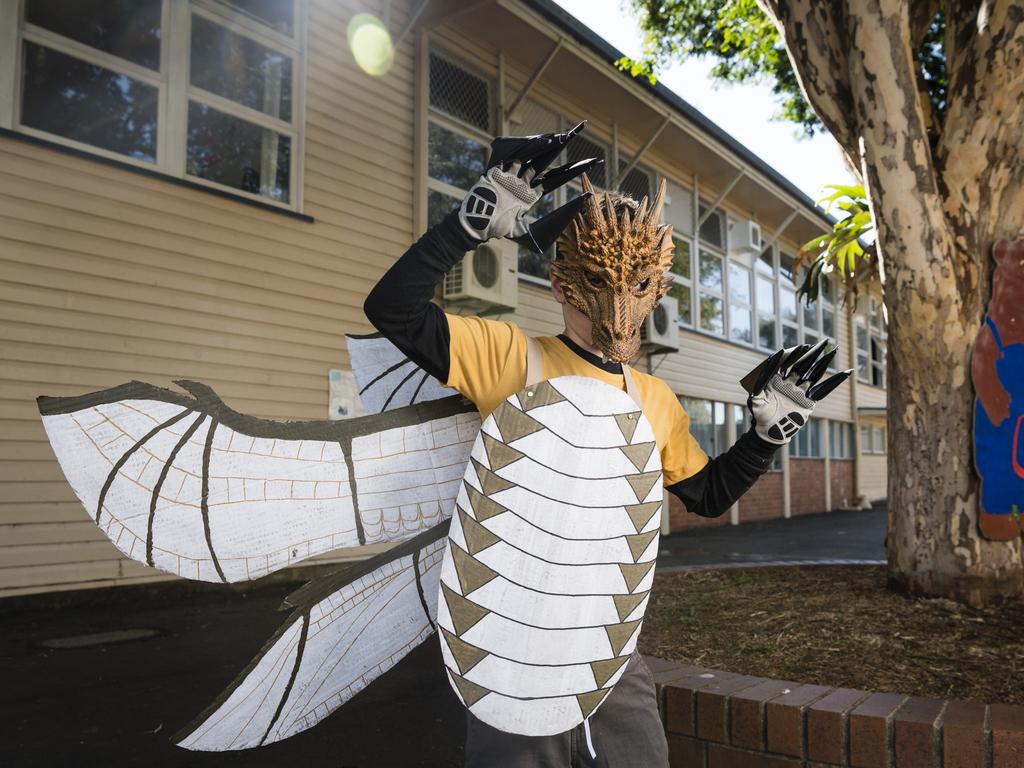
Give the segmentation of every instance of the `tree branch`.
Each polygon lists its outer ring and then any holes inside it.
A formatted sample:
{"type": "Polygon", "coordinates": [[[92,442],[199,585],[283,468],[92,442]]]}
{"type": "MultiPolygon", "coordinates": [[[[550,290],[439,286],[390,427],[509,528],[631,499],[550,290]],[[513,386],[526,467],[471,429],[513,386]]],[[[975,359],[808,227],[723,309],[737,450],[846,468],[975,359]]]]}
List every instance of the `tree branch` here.
{"type": "Polygon", "coordinates": [[[860,157],[855,126],[851,119],[853,108],[847,52],[848,47],[842,3],[838,0],[756,0],[758,4],[775,24],[785,44],[801,87],[808,101],[824,125],[841,146],[854,168],[860,168],[860,157]]]}

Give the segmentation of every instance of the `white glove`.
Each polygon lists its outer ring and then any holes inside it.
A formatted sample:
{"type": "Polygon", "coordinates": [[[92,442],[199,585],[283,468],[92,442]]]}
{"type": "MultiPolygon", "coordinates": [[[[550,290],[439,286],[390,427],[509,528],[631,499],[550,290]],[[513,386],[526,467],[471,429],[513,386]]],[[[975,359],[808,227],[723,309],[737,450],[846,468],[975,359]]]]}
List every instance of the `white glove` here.
{"type": "Polygon", "coordinates": [[[519,177],[521,165],[513,162],[507,171],[503,171],[500,165],[494,166],[479,178],[462,202],[459,212],[459,221],[471,237],[481,241],[503,237],[514,239],[527,235],[529,223],[526,219],[527,212],[540,198],[544,191],[541,186],[533,187],[530,182],[534,175],[533,169],[528,169],[519,177]]]}
{"type": "Polygon", "coordinates": [[[791,373],[786,378],[776,373],[759,394],[750,396],[748,402],[757,434],[766,441],[778,445],[786,444],[807,421],[813,411],[815,405],[797,383],[798,375],[791,373]]]}

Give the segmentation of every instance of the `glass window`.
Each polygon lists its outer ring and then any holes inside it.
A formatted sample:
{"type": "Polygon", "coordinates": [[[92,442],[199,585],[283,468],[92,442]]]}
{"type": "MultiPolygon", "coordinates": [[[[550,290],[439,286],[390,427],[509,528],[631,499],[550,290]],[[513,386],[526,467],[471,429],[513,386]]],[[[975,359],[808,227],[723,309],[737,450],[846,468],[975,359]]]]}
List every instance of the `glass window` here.
{"type": "Polygon", "coordinates": [[[885,387],[886,365],[886,346],[884,322],[881,307],[874,299],[869,298],[865,315],[858,315],[855,319],[856,363],[858,380],[880,387],[885,387]]]}
{"type": "Polygon", "coordinates": [[[723,274],[722,257],[718,255],[702,249],[699,254],[699,281],[701,286],[720,293],[723,289],[723,274]]]}
{"type": "Polygon", "coordinates": [[[870,425],[860,425],[860,433],[861,453],[873,453],[872,433],[870,425]]]}
{"type": "Polygon", "coordinates": [[[675,237],[674,242],[674,248],[671,271],[677,275],[688,280],[691,276],[691,267],[690,258],[691,250],[689,241],[675,237]]]}
{"type": "Polygon", "coordinates": [[[761,348],[768,350],[776,350],[778,346],[776,335],[776,321],[774,315],[763,315],[759,313],[758,330],[758,343],[761,348]]]}
{"type": "Polygon", "coordinates": [[[153,70],[160,70],[162,0],[60,0],[27,0],[24,19],[28,22],[85,45],[153,70]]]}
{"type": "Polygon", "coordinates": [[[753,341],[753,331],[752,288],[751,284],[752,274],[750,269],[730,260],[728,267],[728,290],[730,298],[729,307],[729,339],[750,345],[753,341]]]}
{"type": "Polygon", "coordinates": [[[428,176],[467,192],[473,184],[485,171],[489,150],[483,143],[430,121],[428,128],[428,176]]]}
{"type": "Polygon", "coordinates": [[[700,327],[705,330],[718,335],[724,335],[724,310],[722,298],[711,296],[701,296],[700,301],[700,327]]]}
{"type": "Polygon", "coordinates": [[[796,284],[794,281],[794,277],[791,273],[795,265],[795,257],[780,250],[779,255],[779,270],[778,272],[780,284],[795,290],[796,284]]]}
{"type": "Polygon", "coordinates": [[[734,302],[740,302],[746,304],[751,304],[751,273],[749,269],[734,262],[730,261],[729,266],[729,292],[730,300],[734,302]]]}
{"type": "Polygon", "coordinates": [[[823,456],[822,451],[821,420],[812,418],[797,434],[790,442],[790,456],[797,458],[819,458],[823,456]]]}
{"type": "Polygon", "coordinates": [[[452,211],[459,207],[461,200],[434,189],[428,189],[427,195],[428,211],[428,227],[431,227],[438,223],[452,211]]]}
{"type": "Polygon", "coordinates": [[[770,246],[760,254],[756,266],[756,270],[759,274],[766,275],[774,281],[775,277],[774,255],[774,251],[770,246]]]}
{"type": "Polygon", "coordinates": [[[774,281],[759,275],[757,278],[757,288],[756,295],[758,312],[768,314],[774,316],[775,310],[774,285],[774,281]]]}
{"type": "MultiPolygon", "coordinates": [[[[700,226],[699,231],[699,235],[701,242],[719,248],[725,248],[725,239],[724,232],[725,218],[722,212],[717,209],[709,215],[700,226]]],[[[699,203],[699,212],[700,218],[704,218],[708,210],[708,204],[702,201],[699,203]]]]}
{"type": "Polygon", "coordinates": [[[247,192],[262,195],[281,202],[289,202],[289,185],[291,142],[289,137],[196,102],[190,102],[188,112],[187,173],[247,192]]]}
{"type": "Polygon", "coordinates": [[[677,281],[668,290],[668,295],[673,297],[678,301],[679,323],[686,325],[692,325],[692,290],[690,286],[677,281]]]}
{"type": "Polygon", "coordinates": [[[149,163],[156,163],[159,89],[128,76],[31,42],[25,42],[25,50],[21,119],[23,125],[149,163]]]}
{"type": "Polygon", "coordinates": [[[779,295],[780,299],[781,317],[784,322],[789,322],[796,324],[798,315],[797,308],[798,305],[795,292],[789,288],[780,288],[779,295]]]}
{"type": "Polygon", "coordinates": [[[192,85],[273,117],[290,122],[292,114],[292,61],[290,56],[262,45],[252,39],[198,15],[193,15],[192,19],[190,68],[192,85]]]}
{"type": "Polygon", "coordinates": [[[256,21],[260,22],[285,35],[292,36],[294,28],[294,12],[292,3],[279,0],[221,0],[256,21]]]}
{"type": "Polygon", "coordinates": [[[674,282],[667,294],[677,299],[679,310],[679,323],[688,326],[693,325],[692,308],[691,253],[690,241],[682,238],[674,238],[674,247],[671,270],[674,277],[674,282]]]}
{"type": "Polygon", "coordinates": [[[711,401],[693,398],[683,397],[679,399],[690,420],[690,431],[701,447],[710,456],[716,455],[714,420],[714,403],[711,401]]]}

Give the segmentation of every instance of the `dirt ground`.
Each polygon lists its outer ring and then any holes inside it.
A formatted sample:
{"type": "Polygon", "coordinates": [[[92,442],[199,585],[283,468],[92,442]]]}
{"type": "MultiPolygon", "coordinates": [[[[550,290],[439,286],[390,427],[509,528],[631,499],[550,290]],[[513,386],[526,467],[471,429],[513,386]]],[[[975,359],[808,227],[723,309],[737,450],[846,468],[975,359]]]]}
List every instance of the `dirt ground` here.
{"type": "Polygon", "coordinates": [[[886,590],[884,567],[813,566],[658,574],[638,645],[643,653],[706,667],[792,681],[916,695],[1024,704],[1024,603],[982,610],[968,608],[948,600],[908,598],[886,590]]]}

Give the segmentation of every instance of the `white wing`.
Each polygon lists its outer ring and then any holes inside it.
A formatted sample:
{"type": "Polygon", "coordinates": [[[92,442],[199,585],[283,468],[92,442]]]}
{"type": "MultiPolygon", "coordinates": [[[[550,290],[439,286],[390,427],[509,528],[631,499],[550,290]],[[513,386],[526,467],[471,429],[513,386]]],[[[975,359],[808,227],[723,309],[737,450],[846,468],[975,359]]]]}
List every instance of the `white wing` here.
{"type": "Polygon", "coordinates": [[[277,422],[245,416],[228,408],[209,387],[193,382],[178,382],[190,395],[135,382],[111,389],[72,398],[39,398],[38,404],[52,447],[72,488],[103,532],[129,558],[190,579],[230,582],[256,578],[331,549],[405,539],[448,519],[479,423],[478,413],[460,398],[449,398],[346,421],[277,422]]]}
{"type": "Polygon", "coordinates": [[[179,745],[192,750],[221,751],[254,747],[281,740],[315,725],[390,668],[435,631],[440,568],[449,525],[446,521],[400,546],[358,566],[354,571],[338,572],[304,586],[285,602],[296,609],[253,661],[205,712],[175,738],[179,745]]]}
{"type": "Polygon", "coordinates": [[[368,413],[378,413],[418,403],[449,397],[458,394],[455,390],[444,386],[428,373],[420,368],[384,336],[376,333],[365,335],[348,335],[346,339],[351,365],[364,409],[368,413]]]}

